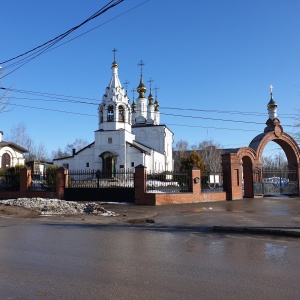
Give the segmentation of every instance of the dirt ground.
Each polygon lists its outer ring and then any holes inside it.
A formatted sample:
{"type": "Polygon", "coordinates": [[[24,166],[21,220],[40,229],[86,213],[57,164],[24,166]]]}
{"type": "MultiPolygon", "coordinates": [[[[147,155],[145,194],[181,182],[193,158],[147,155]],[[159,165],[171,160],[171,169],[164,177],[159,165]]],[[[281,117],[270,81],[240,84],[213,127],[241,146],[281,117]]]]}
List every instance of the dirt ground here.
{"type": "Polygon", "coordinates": [[[103,206],[106,210],[115,212],[119,216],[106,216],[87,214],[54,215],[43,215],[39,212],[28,209],[23,207],[15,206],[0,205],[0,217],[2,216],[14,218],[24,218],[28,219],[35,218],[41,218],[55,221],[72,222],[72,221],[77,222],[79,221],[91,223],[130,223],[134,224],[145,223],[154,223],[153,219],[158,213],[159,209],[155,209],[155,207],[143,207],[131,205],[126,205],[104,204],[103,206]]]}
{"type": "Polygon", "coordinates": [[[40,216],[40,214],[39,213],[26,208],[21,207],[13,206],[0,205],[0,217],[1,215],[8,216],[13,216],[17,218],[36,218],[40,216]]]}

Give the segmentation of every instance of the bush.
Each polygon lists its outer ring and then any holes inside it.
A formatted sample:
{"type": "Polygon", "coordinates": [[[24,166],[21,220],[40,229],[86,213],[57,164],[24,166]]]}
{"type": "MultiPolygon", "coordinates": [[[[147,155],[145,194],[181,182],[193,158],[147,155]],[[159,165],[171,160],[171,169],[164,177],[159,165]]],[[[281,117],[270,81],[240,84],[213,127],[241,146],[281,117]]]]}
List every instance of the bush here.
{"type": "Polygon", "coordinates": [[[50,190],[55,191],[56,187],[56,171],[61,167],[57,166],[51,166],[46,169],[46,176],[45,180],[46,180],[47,189],[50,190]]]}
{"type": "Polygon", "coordinates": [[[9,168],[4,172],[6,180],[6,185],[9,189],[14,190],[19,190],[20,188],[20,170],[26,168],[26,166],[24,165],[18,165],[9,168]]]}

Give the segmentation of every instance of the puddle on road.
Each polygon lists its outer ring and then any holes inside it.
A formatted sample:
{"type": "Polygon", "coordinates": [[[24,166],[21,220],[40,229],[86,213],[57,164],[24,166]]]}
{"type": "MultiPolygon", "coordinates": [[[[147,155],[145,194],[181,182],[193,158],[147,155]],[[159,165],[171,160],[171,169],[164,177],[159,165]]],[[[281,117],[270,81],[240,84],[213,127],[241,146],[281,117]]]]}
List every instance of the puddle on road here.
{"type": "Polygon", "coordinates": [[[287,246],[285,245],[281,245],[268,242],[265,246],[265,254],[267,259],[279,259],[284,257],[287,249],[287,246]]]}

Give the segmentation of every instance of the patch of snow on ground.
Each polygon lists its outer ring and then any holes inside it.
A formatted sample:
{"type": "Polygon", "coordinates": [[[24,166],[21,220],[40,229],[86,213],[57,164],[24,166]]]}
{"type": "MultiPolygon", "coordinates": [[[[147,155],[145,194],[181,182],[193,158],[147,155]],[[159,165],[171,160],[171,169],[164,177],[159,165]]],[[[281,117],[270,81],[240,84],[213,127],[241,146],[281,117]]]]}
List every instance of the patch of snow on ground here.
{"type": "Polygon", "coordinates": [[[39,212],[43,215],[57,215],[80,214],[90,214],[106,216],[117,216],[119,215],[111,211],[108,211],[101,206],[100,204],[96,203],[80,203],[72,201],[68,201],[57,199],[32,198],[31,198],[20,198],[16,199],[0,200],[0,205],[20,206],[39,212]]]}

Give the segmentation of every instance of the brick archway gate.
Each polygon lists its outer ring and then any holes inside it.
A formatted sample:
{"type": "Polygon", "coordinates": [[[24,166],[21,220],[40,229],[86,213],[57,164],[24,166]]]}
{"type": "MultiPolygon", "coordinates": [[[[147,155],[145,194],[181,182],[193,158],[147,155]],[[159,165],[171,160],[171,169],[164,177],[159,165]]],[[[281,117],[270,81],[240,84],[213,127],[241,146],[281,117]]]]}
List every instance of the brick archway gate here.
{"type": "Polygon", "coordinates": [[[252,198],[258,194],[264,194],[264,174],[262,166],[262,154],[265,147],[268,143],[272,141],[276,143],[282,148],[286,155],[288,163],[288,170],[285,174],[288,180],[287,189],[286,193],[290,194],[299,195],[300,187],[299,175],[300,171],[299,161],[300,157],[300,150],[298,145],[291,136],[284,132],[279,120],[275,117],[272,121],[270,118],[267,122],[267,126],[262,134],[258,135],[250,142],[249,146],[237,149],[230,153],[222,154],[222,165],[224,177],[224,182],[227,192],[227,200],[242,199],[240,198],[247,197],[252,198]]]}

